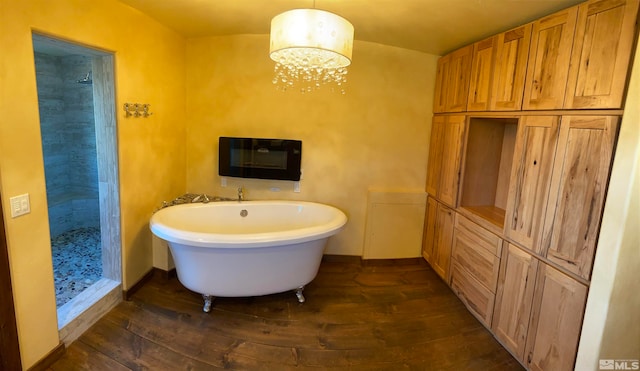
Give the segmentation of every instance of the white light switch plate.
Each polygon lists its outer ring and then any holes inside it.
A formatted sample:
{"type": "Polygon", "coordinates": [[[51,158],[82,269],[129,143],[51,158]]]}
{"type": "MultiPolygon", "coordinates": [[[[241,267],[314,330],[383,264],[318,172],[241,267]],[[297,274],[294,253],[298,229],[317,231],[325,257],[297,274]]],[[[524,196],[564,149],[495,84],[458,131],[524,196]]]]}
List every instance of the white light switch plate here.
{"type": "Polygon", "coordinates": [[[24,194],[16,196],[10,198],[11,212],[11,218],[15,218],[22,215],[30,213],[30,207],[29,194],[24,194]]]}

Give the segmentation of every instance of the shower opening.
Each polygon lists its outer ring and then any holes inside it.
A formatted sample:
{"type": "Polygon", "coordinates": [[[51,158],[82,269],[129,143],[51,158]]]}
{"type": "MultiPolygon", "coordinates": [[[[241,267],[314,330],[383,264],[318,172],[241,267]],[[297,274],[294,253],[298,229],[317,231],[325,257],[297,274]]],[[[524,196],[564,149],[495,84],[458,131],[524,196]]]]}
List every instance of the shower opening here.
{"type": "Polygon", "coordinates": [[[97,318],[96,313],[108,310],[121,299],[121,265],[119,201],[118,190],[113,57],[108,53],[40,35],[34,33],[33,42],[48,209],[58,322],[62,340],[69,344],[88,326],[87,319],[81,317],[97,318]]]}

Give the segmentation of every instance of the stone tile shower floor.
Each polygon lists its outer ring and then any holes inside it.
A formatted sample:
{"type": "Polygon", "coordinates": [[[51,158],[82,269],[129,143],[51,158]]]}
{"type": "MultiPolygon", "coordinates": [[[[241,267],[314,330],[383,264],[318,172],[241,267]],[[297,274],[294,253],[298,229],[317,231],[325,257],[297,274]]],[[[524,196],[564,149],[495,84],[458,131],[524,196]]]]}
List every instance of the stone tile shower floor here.
{"type": "Polygon", "coordinates": [[[56,304],[58,308],[65,304],[84,290],[102,278],[102,262],[100,229],[96,227],[74,229],[54,237],[51,239],[56,297],[56,304]]]}

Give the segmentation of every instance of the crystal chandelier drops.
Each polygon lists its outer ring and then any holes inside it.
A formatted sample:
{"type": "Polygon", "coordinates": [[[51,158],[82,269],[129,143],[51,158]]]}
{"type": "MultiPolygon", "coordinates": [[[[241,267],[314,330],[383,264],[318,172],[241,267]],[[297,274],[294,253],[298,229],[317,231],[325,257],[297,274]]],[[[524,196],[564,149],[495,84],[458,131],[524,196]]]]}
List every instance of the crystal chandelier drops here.
{"type": "Polygon", "coordinates": [[[299,88],[301,92],[310,92],[324,85],[337,86],[341,93],[345,94],[344,85],[347,80],[347,67],[351,62],[353,39],[353,26],[345,19],[329,12],[313,9],[296,9],[281,14],[273,18],[271,26],[270,57],[275,63],[273,82],[279,90],[285,91],[289,89],[299,88]]]}

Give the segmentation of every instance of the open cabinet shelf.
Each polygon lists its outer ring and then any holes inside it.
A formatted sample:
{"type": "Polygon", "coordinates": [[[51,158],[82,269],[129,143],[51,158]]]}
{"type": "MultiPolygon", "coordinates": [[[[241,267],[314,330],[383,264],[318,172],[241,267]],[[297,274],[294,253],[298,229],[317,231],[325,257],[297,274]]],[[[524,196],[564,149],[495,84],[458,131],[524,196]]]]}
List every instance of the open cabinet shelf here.
{"type": "Polygon", "coordinates": [[[504,225],[506,204],[509,187],[509,180],[513,158],[518,122],[518,118],[514,117],[493,118],[489,117],[470,117],[468,123],[460,199],[460,207],[474,215],[479,217],[502,229],[504,225]]]}

